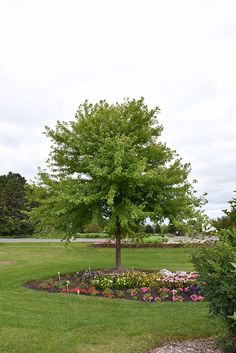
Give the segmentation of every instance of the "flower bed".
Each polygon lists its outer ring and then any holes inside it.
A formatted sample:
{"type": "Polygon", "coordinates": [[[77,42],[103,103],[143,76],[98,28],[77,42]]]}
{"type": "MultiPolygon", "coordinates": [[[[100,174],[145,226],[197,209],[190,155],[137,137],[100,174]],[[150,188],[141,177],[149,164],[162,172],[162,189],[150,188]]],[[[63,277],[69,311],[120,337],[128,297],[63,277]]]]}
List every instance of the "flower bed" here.
{"type": "Polygon", "coordinates": [[[176,272],[171,272],[166,270],[162,270],[158,272],[151,272],[135,270],[113,271],[90,271],[79,272],[62,276],[58,272],[58,276],[46,280],[34,281],[25,285],[30,288],[52,292],[58,292],[68,294],[100,296],[107,298],[122,298],[130,300],[138,300],[146,302],[159,302],[166,301],[179,302],[190,301],[195,302],[204,300],[201,289],[198,284],[198,276],[196,273],[176,272]]]}

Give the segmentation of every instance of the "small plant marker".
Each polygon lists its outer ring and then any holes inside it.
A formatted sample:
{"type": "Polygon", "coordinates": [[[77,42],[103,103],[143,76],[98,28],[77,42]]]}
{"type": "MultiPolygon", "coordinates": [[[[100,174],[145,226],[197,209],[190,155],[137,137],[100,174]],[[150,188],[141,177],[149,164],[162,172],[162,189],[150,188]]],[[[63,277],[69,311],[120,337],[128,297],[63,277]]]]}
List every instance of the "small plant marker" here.
{"type": "Polygon", "coordinates": [[[60,272],[58,272],[58,277],[59,281],[61,281],[60,272]]]}
{"type": "Polygon", "coordinates": [[[68,294],[69,291],[69,283],[71,282],[67,281],[66,284],[66,288],[68,294]]]}

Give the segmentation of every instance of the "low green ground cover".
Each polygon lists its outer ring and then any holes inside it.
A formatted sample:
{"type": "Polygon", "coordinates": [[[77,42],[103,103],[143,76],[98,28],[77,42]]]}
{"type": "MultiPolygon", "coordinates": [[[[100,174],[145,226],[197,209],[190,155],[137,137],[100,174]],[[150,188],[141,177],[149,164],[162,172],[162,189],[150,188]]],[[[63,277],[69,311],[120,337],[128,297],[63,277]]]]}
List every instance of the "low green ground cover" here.
{"type": "MultiPolygon", "coordinates": [[[[55,275],[59,272],[64,274],[88,269],[90,267],[95,269],[112,268],[114,261],[114,249],[102,249],[92,248],[85,244],[74,243],[66,247],[60,243],[39,243],[35,244],[25,243],[9,244],[0,244],[0,336],[1,342],[0,353],[106,353],[142,353],[171,340],[180,340],[219,335],[222,331],[222,325],[217,321],[208,318],[208,304],[203,302],[195,303],[174,303],[168,302],[158,303],[149,303],[106,298],[42,292],[28,289],[23,286],[25,282],[36,279],[49,277],[55,275]]],[[[188,253],[189,249],[122,249],[124,267],[131,267],[156,270],[163,268],[189,271],[193,270],[188,253]]]]}

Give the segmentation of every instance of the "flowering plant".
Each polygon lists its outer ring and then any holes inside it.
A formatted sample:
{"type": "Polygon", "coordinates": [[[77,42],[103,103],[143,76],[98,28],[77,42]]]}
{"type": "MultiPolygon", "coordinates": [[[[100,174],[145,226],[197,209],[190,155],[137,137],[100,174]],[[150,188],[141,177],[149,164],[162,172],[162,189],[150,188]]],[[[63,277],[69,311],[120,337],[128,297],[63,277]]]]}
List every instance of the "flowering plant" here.
{"type": "Polygon", "coordinates": [[[202,288],[198,283],[198,275],[194,273],[177,272],[175,273],[165,270],[157,272],[153,272],[133,271],[114,272],[90,271],[78,272],[74,275],[60,275],[60,279],[57,277],[41,281],[38,285],[38,289],[52,291],[59,291],[63,293],[71,293],[79,295],[83,295],[100,296],[114,298],[123,298],[131,300],[138,300],[146,302],[158,302],[167,301],[178,302],[189,301],[196,302],[204,300],[202,293],[202,288]]]}
{"type": "Polygon", "coordinates": [[[156,299],[155,298],[151,293],[147,293],[143,296],[142,300],[148,302],[152,302],[156,299]]]}
{"type": "Polygon", "coordinates": [[[199,301],[203,301],[204,299],[205,298],[201,295],[193,294],[191,296],[190,294],[190,299],[195,302],[199,301]]]}

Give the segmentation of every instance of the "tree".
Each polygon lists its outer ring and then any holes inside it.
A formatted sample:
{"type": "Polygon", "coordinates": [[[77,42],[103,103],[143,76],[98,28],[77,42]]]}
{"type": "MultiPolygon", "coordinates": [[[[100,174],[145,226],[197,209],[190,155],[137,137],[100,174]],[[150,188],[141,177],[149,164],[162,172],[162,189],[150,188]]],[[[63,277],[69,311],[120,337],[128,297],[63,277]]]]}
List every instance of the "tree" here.
{"type": "Polygon", "coordinates": [[[162,221],[166,218],[177,219],[194,216],[194,208],[202,204],[203,199],[196,196],[193,187],[187,179],[190,171],[190,165],[182,163],[177,154],[159,140],[163,129],[157,118],[159,108],[149,109],[142,98],[138,100],[125,99],[123,102],[109,105],[105,100],[95,104],[85,103],[79,106],[74,122],[57,122],[55,130],[46,126],[46,134],[52,141],[51,151],[48,163],[49,171],[42,171],[39,175],[40,184],[47,188],[49,197],[41,201],[41,206],[33,211],[33,217],[40,219],[41,228],[50,222],[56,230],[65,231],[69,237],[85,224],[94,223],[105,224],[105,230],[116,238],[116,268],[121,268],[121,238],[136,236],[148,217],[153,221],[162,221]]]}
{"type": "Polygon", "coordinates": [[[229,201],[230,209],[228,210],[223,210],[224,215],[212,221],[212,225],[219,231],[223,229],[227,229],[236,228],[236,198],[231,198],[233,199],[229,201]]]}
{"type": "Polygon", "coordinates": [[[152,225],[150,224],[146,224],[144,228],[144,232],[150,234],[154,234],[154,229],[152,225]]]}
{"type": "Polygon", "coordinates": [[[215,234],[215,232],[212,228],[212,225],[209,218],[204,212],[203,210],[199,210],[195,212],[194,216],[187,219],[179,220],[175,220],[173,221],[174,225],[174,232],[178,232],[178,234],[183,235],[185,235],[194,238],[192,237],[201,236],[209,236],[215,234]]]}
{"type": "Polygon", "coordinates": [[[19,174],[10,172],[6,175],[1,175],[0,178],[0,234],[5,235],[12,235],[27,234],[32,233],[33,230],[31,225],[28,220],[28,217],[26,213],[27,209],[26,190],[26,179],[19,174]]]}

